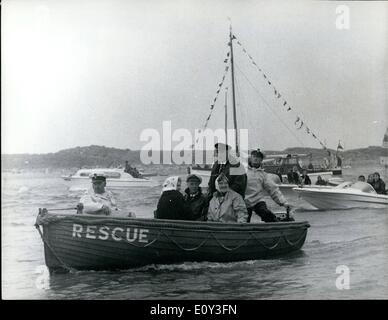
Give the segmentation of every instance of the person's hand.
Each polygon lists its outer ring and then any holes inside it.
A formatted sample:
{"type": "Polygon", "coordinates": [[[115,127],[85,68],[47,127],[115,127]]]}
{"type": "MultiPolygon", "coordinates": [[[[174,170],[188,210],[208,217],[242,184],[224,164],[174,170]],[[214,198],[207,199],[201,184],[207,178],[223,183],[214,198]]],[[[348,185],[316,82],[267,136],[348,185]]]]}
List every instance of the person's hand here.
{"type": "Polygon", "coordinates": [[[111,210],[108,206],[104,205],[103,205],[101,209],[104,214],[106,215],[110,215],[111,211],[111,210]]]}
{"type": "Polygon", "coordinates": [[[77,214],[82,214],[83,208],[84,210],[84,205],[81,203],[79,203],[76,208],[77,208],[77,214]]]}

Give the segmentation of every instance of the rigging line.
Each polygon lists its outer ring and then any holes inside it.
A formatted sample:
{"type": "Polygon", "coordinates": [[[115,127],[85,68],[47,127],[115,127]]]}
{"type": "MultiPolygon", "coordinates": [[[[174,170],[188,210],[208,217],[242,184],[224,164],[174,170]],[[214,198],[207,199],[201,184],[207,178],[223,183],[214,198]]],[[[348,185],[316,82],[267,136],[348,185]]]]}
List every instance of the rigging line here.
{"type": "MultiPolygon", "coordinates": [[[[252,117],[249,117],[247,109],[247,108],[242,107],[248,105],[242,93],[239,82],[236,81],[237,97],[238,97],[237,101],[241,100],[241,103],[237,103],[239,107],[238,110],[240,111],[240,115],[242,120],[241,122],[243,123],[247,122],[247,125],[249,125],[253,128],[255,128],[255,125],[252,119],[252,117]]],[[[248,133],[249,135],[249,131],[248,129],[248,133]]],[[[243,126],[240,127],[243,128],[243,126]]]]}
{"type": "Polygon", "coordinates": [[[305,147],[305,144],[300,139],[300,138],[295,135],[295,134],[288,126],[280,117],[271,107],[264,97],[260,94],[260,92],[252,83],[242,71],[238,66],[239,65],[235,64],[238,70],[244,77],[251,86],[257,93],[263,101],[267,107],[268,110],[272,112],[291,134],[295,137],[298,142],[302,144],[303,147],[305,147]]]}

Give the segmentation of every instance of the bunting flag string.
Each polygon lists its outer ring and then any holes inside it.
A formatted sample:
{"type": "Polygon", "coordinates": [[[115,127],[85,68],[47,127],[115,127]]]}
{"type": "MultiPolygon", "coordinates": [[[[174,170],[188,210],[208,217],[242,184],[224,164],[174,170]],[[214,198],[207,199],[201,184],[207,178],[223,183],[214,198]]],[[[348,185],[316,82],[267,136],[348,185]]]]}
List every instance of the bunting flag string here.
{"type": "MultiPolygon", "coordinates": [[[[232,38],[237,40],[237,44],[242,48],[242,50],[246,55],[250,61],[262,75],[264,79],[266,79],[267,84],[273,88],[274,96],[279,99],[283,96],[281,94],[279,91],[273,84],[273,83],[260,67],[257,64],[240,41],[234,34],[232,38]]],[[[307,127],[305,122],[303,121],[299,115],[298,114],[296,120],[294,124],[295,125],[297,130],[301,129],[304,126],[306,129],[306,133],[310,135],[319,142],[321,146],[325,149],[327,149],[326,145],[311,131],[309,127],[307,127]]],[[[287,107],[286,111],[288,112],[292,110],[294,110],[293,109],[284,98],[282,99],[283,103],[283,107],[287,107]]]]}
{"type": "MultiPolygon", "coordinates": [[[[218,90],[217,88],[216,93],[212,103],[210,106],[210,111],[207,118],[206,119],[202,129],[199,130],[199,132],[203,131],[207,128],[209,120],[210,120],[215,106],[217,100],[222,87],[224,83],[229,69],[229,64],[228,66],[230,55],[230,51],[228,51],[226,57],[226,59],[224,59],[224,64],[226,64],[224,71],[224,73],[221,81],[218,85],[218,90]]],[[[195,143],[198,143],[199,138],[198,136],[195,143]]],[[[190,147],[194,148],[194,144],[190,147]]]]}

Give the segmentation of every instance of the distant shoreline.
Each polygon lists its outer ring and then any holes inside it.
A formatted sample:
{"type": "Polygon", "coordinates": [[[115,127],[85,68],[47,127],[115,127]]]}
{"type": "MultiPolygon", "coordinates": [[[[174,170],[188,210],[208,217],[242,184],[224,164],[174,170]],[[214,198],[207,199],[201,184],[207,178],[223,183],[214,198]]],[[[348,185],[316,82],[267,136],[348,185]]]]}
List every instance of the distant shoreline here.
{"type": "MultiPolygon", "coordinates": [[[[66,169],[88,167],[114,167],[123,166],[127,160],[132,165],[143,167],[172,166],[179,167],[186,166],[189,164],[181,165],[172,164],[170,165],[156,164],[146,165],[142,164],[140,160],[140,151],[136,150],[112,148],[103,146],[92,145],[85,147],[78,147],[59,151],[54,153],[40,154],[1,154],[2,167],[2,171],[16,169],[42,169],[46,168],[53,169],[66,169]]],[[[368,162],[373,163],[379,162],[380,157],[384,157],[388,156],[388,149],[377,146],[371,146],[366,148],[339,151],[340,156],[343,158],[343,165],[352,165],[352,163],[368,162]]],[[[293,147],[280,151],[264,151],[265,154],[286,154],[290,153],[309,154],[313,162],[321,161],[329,155],[326,150],[314,148],[293,147]]],[[[161,159],[163,154],[169,153],[172,151],[160,151],[161,159]]],[[[336,150],[329,149],[333,154],[336,150]]]]}

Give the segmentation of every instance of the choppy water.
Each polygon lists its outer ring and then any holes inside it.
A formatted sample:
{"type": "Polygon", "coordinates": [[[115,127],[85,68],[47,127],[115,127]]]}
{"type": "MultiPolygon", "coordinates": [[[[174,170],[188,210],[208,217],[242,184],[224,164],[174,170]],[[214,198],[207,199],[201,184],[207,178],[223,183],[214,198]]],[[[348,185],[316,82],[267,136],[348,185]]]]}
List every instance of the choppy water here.
{"type": "MultiPolygon", "coordinates": [[[[321,212],[311,210],[311,206],[296,198],[292,201],[300,208],[295,215],[297,220],[308,220],[311,225],[303,250],[297,253],[283,258],[232,263],[187,263],[172,265],[154,265],[136,269],[118,272],[92,272],[86,271],[50,276],[45,272],[43,247],[39,235],[33,226],[39,207],[53,208],[72,207],[78,200],[79,194],[68,191],[68,182],[62,181],[59,177],[44,175],[10,175],[2,177],[2,294],[5,299],[206,299],[358,299],[388,298],[388,212],[383,209],[366,210],[358,209],[343,211],[321,212]],[[350,289],[340,290],[335,285],[337,277],[336,268],[341,265],[346,265],[350,270],[350,289]]],[[[116,196],[120,206],[136,213],[138,217],[152,217],[160,192],[160,188],[120,191],[116,196]]],[[[355,176],[359,173],[353,170],[348,176],[355,176]]]]}

